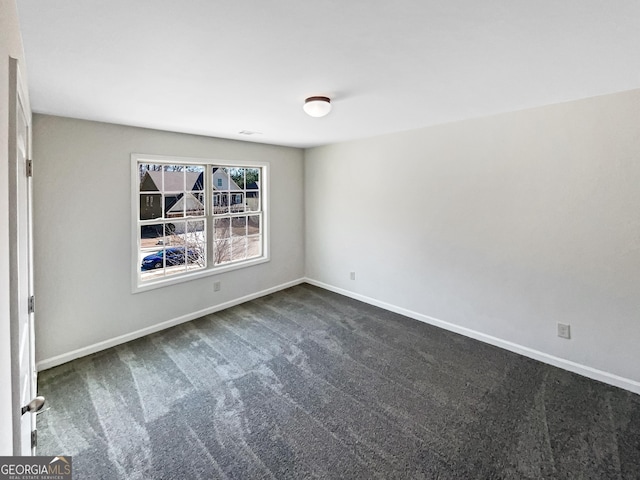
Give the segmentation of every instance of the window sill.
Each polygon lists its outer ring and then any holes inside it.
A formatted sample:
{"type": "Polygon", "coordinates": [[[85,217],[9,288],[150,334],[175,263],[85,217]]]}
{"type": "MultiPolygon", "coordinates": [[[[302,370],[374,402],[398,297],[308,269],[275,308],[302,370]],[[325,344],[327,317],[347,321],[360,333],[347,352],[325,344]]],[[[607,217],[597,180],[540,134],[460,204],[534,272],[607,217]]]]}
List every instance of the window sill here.
{"type": "Polygon", "coordinates": [[[135,294],[182,283],[206,277],[220,274],[265,263],[270,261],[270,257],[261,257],[227,265],[208,268],[192,272],[161,279],[142,282],[139,277],[139,272],[134,272],[134,277],[132,293],[135,294]]]}

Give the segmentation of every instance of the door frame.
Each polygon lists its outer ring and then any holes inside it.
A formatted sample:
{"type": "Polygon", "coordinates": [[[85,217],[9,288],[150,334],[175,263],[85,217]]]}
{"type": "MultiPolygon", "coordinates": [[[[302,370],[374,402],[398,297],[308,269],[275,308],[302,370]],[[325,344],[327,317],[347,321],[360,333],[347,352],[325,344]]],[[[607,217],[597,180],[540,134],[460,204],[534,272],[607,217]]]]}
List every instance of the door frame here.
{"type": "MultiPolygon", "coordinates": [[[[22,447],[24,440],[22,434],[22,409],[21,388],[24,381],[20,363],[20,316],[26,310],[28,317],[28,338],[27,343],[29,363],[25,373],[28,381],[29,397],[35,397],[37,390],[37,376],[35,368],[35,350],[33,314],[28,306],[23,304],[25,298],[29,299],[33,294],[33,257],[31,180],[23,166],[18,165],[18,146],[17,142],[18,128],[18,108],[22,109],[22,114],[26,123],[25,160],[31,159],[31,110],[25,89],[24,78],[21,74],[18,60],[9,56],[9,114],[8,147],[9,161],[8,169],[9,199],[9,244],[10,276],[9,287],[11,366],[12,416],[13,430],[13,455],[25,455],[22,447]],[[22,221],[26,221],[27,245],[20,245],[19,234],[22,221]],[[27,259],[27,271],[19,264],[19,249],[26,249],[27,259]],[[19,211],[22,202],[27,202],[27,219],[20,218],[19,211]],[[19,187],[19,175],[27,176],[24,189],[19,187]],[[26,296],[21,289],[21,283],[26,280],[27,289],[26,296]]],[[[35,430],[35,413],[28,412],[31,433],[35,430]]],[[[35,451],[33,444],[30,452],[32,456],[35,451]]]]}

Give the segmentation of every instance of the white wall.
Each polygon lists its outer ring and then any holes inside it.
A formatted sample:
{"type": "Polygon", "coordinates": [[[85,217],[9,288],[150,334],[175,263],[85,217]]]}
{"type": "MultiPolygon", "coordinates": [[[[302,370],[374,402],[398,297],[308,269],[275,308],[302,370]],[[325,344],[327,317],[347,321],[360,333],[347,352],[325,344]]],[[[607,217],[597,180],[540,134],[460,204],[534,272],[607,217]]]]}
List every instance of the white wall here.
{"type": "Polygon", "coordinates": [[[633,390],[640,393],[640,205],[640,89],[585,100],[310,149],[305,154],[306,276],[325,286],[402,311],[426,320],[633,390]],[[556,337],[556,322],[571,324],[572,340],[556,337]],[[350,270],[358,272],[356,281],[349,280],[350,270]]]}
{"type": "Polygon", "coordinates": [[[264,145],[41,115],[34,115],[34,237],[36,310],[36,361],[47,366],[70,359],[69,353],[82,349],[71,356],[91,352],[96,344],[145,329],[249,295],[299,280],[304,275],[303,208],[303,150],[264,145]],[[271,261],[260,265],[137,294],[131,294],[130,218],[131,214],[131,153],[138,153],[237,160],[270,161],[271,261]],[[222,290],[214,293],[212,283],[221,279],[222,290]]]}
{"type": "Polygon", "coordinates": [[[310,149],[304,155],[300,150],[39,115],[34,117],[34,151],[36,170],[34,185],[37,361],[50,365],[105,342],[299,279],[305,274],[311,281],[640,393],[639,313],[640,299],[640,89],[580,101],[310,149]],[[262,265],[135,295],[130,294],[130,153],[267,160],[272,162],[272,261],[262,265]],[[572,340],[556,337],[556,322],[571,323],[572,340]],[[222,292],[213,293],[213,280],[222,279],[222,292]],[[357,271],[357,281],[349,280],[349,271],[357,271]]]}
{"type": "MultiPolygon", "coordinates": [[[[17,16],[15,0],[0,0],[0,384],[4,387],[0,389],[0,456],[13,454],[12,440],[11,389],[5,387],[11,385],[10,332],[9,299],[9,259],[8,164],[8,116],[9,78],[9,57],[18,58],[23,81],[26,81],[26,70],[22,43],[17,16]]],[[[28,90],[25,85],[24,92],[28,90]]]]}

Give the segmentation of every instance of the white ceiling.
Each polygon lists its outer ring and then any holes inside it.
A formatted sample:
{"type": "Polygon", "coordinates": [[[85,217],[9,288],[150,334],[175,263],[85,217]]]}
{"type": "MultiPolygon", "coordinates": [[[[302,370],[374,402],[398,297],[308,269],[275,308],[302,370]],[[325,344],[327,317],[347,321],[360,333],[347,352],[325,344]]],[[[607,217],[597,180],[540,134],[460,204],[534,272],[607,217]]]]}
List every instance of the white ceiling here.
{"type": "Polygon", "coordinates": [[[302,147],[313,146],[560,102],[640,87],[640,0],[256,0],[17,0],[25,49],[32,107],[36,112],[212,136],[302,147]],[[332,98],[333,112],[321,119],[308,117],[301,108],[305,97],[322,94],[332,98]],[[238,134],[243,130],[262,132],[250,136],[238,134]]]}

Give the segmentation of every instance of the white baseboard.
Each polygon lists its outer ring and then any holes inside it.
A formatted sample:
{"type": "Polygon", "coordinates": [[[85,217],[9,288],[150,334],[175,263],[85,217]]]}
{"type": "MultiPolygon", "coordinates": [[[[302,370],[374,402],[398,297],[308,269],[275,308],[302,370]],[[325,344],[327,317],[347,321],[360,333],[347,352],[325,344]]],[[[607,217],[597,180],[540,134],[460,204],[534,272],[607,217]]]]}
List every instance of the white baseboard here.
{"type": "Polygon", "coordinates": [[[57,366],[75,359],[89,355],[136,339],[175,326],[246,302],[305,282],[305,278],[300,278],[277,286],[241,297],[210,307],[166,321],[123,335],[78,349],[67,353],[39,361],[36,366],[38,372],[40,371],[57,366]]]}
{"type": "Polygon", "coordinates": [[[37,371],[41,371],[136,339],[246,302],[305,282],[319,287],[410,318],[484,342],[571,372],[636,393],[640,395],[640,382],[564,359],[527,347],[419,313],[309,278],[301,278],[265,290],[241,297],[126,334],[66,353],[37,362],[37,371]]]}
{"type": "Polygon", "coordinates": [[[636,393],[640,395],[640,382],[587,366],[508,341],[444,321],[378,300],[315,280],[305,277],[304,282],[381,308],[419,321],[475,339],[483,342],[542,362],[586,377],[636,393]]]}

